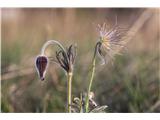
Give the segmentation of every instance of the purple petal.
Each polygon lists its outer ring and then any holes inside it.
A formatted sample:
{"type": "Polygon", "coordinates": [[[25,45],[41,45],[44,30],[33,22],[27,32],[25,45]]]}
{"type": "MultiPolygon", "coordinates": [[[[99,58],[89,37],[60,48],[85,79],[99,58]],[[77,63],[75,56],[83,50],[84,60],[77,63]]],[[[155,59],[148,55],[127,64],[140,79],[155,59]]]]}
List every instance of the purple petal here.
{"type": "Polygon", "coordinates": [[[38,74],[41,80],[44,80],[45,73],[47,68],[48,62],[48,60],[46,56],[38,56],[36,59],[36,66],[38,74]]]}

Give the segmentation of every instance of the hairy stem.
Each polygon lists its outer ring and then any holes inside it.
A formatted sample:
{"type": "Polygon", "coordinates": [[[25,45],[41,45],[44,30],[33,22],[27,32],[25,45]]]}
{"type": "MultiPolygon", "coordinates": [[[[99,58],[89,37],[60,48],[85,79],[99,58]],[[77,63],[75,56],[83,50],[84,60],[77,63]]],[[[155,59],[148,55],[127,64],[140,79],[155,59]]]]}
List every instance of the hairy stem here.
{"type": "Polygon", "coordinates": [[[46,42],[43,46],[41,50],[41,55],[42,55],[46,54],[44,53],[47,47],[52,44],[52,45],[56,45],[64,51],[66,52],[63,46],[62,45],[62,44],[55,40],[50,40],[46,42]]]}
{"type": "Polygon", "coordinates": [[[72,73],[68,73],[67,78],[68,76],[68,107],[67,105],[68,109],[68,113],[71,113],[71,102],[72,100],[71,101],[72,97],[72,93],[71,95],[72,90],[71,92],[72,86],[72,78],[73,74],[72,73]]]}
{"type": "Polygon", "coordinates": [[[91,78],[90,78],[88,90],[87,95],[86,102],[86,106],[85,107],[87,113],[89,110],[89,93],[90,95],[92,85],[95,72],[95,71],[96,57],[94,57],[92,64],[91,78]]]}

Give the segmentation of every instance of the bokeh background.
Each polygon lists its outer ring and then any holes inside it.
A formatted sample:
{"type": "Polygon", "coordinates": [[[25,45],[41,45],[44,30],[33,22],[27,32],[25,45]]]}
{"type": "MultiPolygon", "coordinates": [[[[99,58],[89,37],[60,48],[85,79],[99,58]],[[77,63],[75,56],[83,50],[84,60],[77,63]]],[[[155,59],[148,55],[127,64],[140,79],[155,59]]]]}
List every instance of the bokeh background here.
{"type": "MultiPolygon", "coordinates": [[[[42,46],[47,40],[52,39],[58,40],[66,47],[73,43],[77,43],[78,49],[73,80],[73,96],[79,96],[81,92],[85,92],[87,90],[88,78],[88,72],[91,66],[91,62],[95,44],[98,38],[98,34],[96,30],[96,24],[106,22],[111,26],[115,24],[116,18],[119,25],[128,29],[129,38],[124,51],[123,49],[123,55],[119,55],[115,56],[114,64],[108,64],[104,66],[97,65],[96,70],[96,75],[94,81],[92,90],[95,94],[95,101],[100,105],[108,105],[107,112],[160,112],[160,61],[159,57],[160,47],[160,26],[159,22],[160,12],[159,8],[149,8],[151,9],[143,8],[140,9],[136,8],[132,9],[122,8],[94,8],[90,9],[84,8],[69,8],[65,9],[59,8],[27,8],[23,9],[9,8],[1,8],[1,42],[2,40],[1,51],[2,55],[1,60],[1,112],[65,112],[66,100],[66,77],[62,69],[61,69],[55,64],[51,63],[47,72],[45,81],[40,81],[37,75],[34,65],[34,60],[39,53],[42,46]]],[[[53,54],[55,48],[50,47],[46,50],[49,55],[53,54]]]]}

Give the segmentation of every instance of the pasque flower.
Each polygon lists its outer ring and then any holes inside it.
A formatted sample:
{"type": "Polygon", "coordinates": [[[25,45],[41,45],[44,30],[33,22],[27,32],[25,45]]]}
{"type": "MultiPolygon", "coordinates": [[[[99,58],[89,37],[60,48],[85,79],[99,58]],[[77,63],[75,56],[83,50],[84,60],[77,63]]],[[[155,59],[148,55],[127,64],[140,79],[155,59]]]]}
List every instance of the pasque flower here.
{"type": "MultiPolygon", "coordinates": [[[[43,46],[41,50],[41,54],[36,58],[36,63],[35,63],[37,71],[41,80],[44,80],[45,74],[47,69],[48,63],[48,59],[51,61],[53,61],[59,65],[67,74],[67,79],[68,85],[67,83],[68,98],[67,96],[68,102],[67,106],[68,108],[68,112],[71,112],[71,108],[72,104],[71,106],[72,102],[71,104],[72,96],[71,94],[72,84],[73,68],[75,60],[76,54],[76,46],[70,45],[66,50],[58,41],[52,40],[50,40],[46,42],[43,46]],[[56,54],[55,58],[56,58],[55,60],[51,59],[50,60],[49,58],[45,56],[45,51],[48,46],[52,44],[52,45],[56,45],[61,49],[59,49],[55,52],[56,54]]],[[[55,57],[50,57],[52,58],[53,58],[55,57]]]]}
{"type": "Polygon", "coordinates": [[[99,23],[97,28],[99,33],[99,39],[97,43],[96,44],[93,58],[92,63],[92,68],[89,84],[86,100],[86,107],[85,109],[87,113],[89,110],[89,96],[91,89],[94,77],[95,72],[96,60],[96,59],[97,54],[100,59],[101,59],[102,63],[101,63],[102,65],[108,63],[109,61],[114,59],[114,55],[120,53],[120,50],[123,46],[124,48],[125,43],[126,31],[127,33],[126,29],[120,28],[117,24],[110,29],[108,29],[108,27],[105,22],[104,24],[100,25],[99,23]]]}
{"type": "Polygon", "coordinates": [[[44,80],[45,75],[47,67],[48,67],[48,58],[46,56],[42,55],[38,56],[36,59],[36,63],[35,63],[38,74],[41,80],[44,80]]]}
{"type": "Polygon", "coordinates": [[[73,68],[75,60],[76,54],[76,46],[71,45],[67,48],[69,49],[64,49],[64,48],[59,42],[54,40],[49,40],[51,41],[48,41],[44,44],[42,48],[41,53],[36,59],[35,63],[38,74],[41,80],[44,80],[45,75],[49,62],[50,61],[48,60],[53,61],[63,68],[65,71],[65,72],[69,73],[73,72],[73,68]],[[59,46],[60,48],[60,50],[57,50],[56,53],[56,60],[50,59],[51,58],[53,57],[48,57],[44,55],[45,53],[46,48],[51,44],[54,44],[59,46]]]}
{"type": "Polygon", "coordinates": [[[104,64],[108,62],[110,61],[108,60],[112,60],[114,59],[114,55],[116,54],[120,54],[120,49],[124,47],[125,43],[125,39],[127,30],[123,28],[121,28],[117,25],[114,26],[110,29],[108,29],[105,23],[101,25],[99,23],[98,25],[99,39],[99,40],[96,45],[96,51],[98,55],[101,59],[102,60],[102,64],[104,64]]]}

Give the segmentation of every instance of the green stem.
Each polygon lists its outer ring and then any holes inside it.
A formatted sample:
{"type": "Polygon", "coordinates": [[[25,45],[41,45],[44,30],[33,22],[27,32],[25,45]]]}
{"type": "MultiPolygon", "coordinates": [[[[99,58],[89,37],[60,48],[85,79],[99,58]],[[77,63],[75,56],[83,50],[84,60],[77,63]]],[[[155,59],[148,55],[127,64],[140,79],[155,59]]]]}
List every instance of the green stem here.
{"type": "Polygon", "coordinates": [[[87,95],[86,102],[86,106],[85,107],[87,113],[89,110],[89,93],[90,95],[92,85],[95,72],[95,71],[96,57],[93,58],[92,67],[91,78],[90,78],[88,90],[87,95]]]}
{"type": "Polygon", "coordinates": [[[67,78],[68,76],[68,113],[71,113],[71,103],[72,99],[71,101],[72,97],[71,98],[72,95],[71,94],[72,90],[71,92],[72,86],[72,78],[73,74],[72,73],[68,73],[67,78]]]}
{"type": "Polygon", "coordinates": [[[83,113],[83,101],[82,92],[80,95],[80,113],[83,113]]]}

